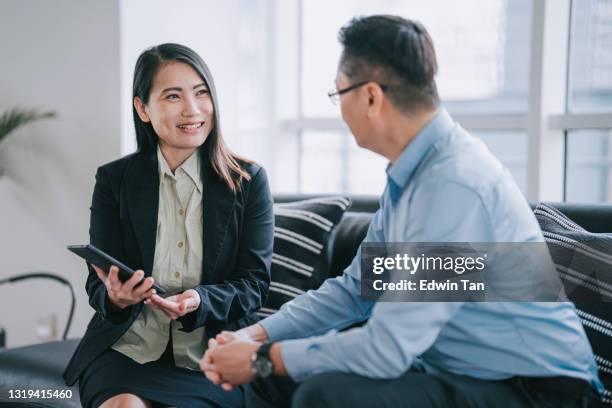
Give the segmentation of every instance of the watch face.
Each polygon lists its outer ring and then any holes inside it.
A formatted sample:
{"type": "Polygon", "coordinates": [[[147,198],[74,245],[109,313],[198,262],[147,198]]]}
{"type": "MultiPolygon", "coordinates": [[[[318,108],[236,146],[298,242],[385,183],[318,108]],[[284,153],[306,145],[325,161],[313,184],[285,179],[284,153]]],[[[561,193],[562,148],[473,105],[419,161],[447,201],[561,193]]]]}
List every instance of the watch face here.
{"type": "Polygon", "coordinates": [[[263,378],[268,377],[272,374],[273,366],[272,362],[268,359],[264,357],[258,357],[253,363],[253,368],[256,375],[263,378]]]}

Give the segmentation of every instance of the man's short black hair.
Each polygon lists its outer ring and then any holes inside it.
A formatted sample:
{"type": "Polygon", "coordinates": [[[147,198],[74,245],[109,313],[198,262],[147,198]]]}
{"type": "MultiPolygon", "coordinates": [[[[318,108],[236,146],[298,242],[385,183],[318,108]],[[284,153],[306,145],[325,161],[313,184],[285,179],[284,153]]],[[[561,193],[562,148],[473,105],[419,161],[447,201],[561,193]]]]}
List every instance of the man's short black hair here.
{"type": "Polygon", "coordinates": [[[338,37],[344,49],[342,55],[340,66],[341,71],[354,83],[371,80],[387,86],[385,93],[397,109],[407,114],[436,108],[440,103],[434,78],[437,71],[437,62],[432,40],[423,25],[418,22],[391,15],[375,15],[373,16],[354,18],[340,30],[338,37]]]}

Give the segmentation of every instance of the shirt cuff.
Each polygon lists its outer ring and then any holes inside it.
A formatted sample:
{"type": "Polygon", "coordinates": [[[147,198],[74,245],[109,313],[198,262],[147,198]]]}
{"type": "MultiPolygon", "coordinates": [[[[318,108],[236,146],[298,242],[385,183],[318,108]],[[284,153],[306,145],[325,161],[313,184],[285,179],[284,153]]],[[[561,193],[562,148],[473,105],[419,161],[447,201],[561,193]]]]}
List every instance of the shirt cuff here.
{"type": "Polygon", "coordinates": [[[258,322],[265,330],[267,334],[270,341],[278,341],[286,339],[291,338],[295,331],[292,325],[284,313],[281,311],[258,322]]]}
{"type": "Polygon", "coordinates": [[[280,352],[282,360],[288,375],[296,382],[299,382],[307,378],[315,373],[315,366],[312,364],[313,360],[307,354],[311,347],[318,347],[315,345],[311,345],[311,339],[300,339],[298,340],[288,340],[280,342],[280,352]]]}

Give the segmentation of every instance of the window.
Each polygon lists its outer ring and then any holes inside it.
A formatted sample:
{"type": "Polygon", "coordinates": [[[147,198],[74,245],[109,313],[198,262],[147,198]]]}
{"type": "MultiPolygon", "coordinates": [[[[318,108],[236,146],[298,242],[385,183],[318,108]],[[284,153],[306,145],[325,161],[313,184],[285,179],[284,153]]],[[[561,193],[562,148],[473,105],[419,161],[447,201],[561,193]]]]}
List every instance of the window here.
{"type": "Polygon", "coordinates": [[[354,16],[389,13],[421,21],[432,35],[439,62],[438,89],[444,105],[455,119],[471,133],[480,138],[510,171],[520,188],[532,200],[605,202],[612,200],[612,187],[608,187],[609,138],[612,127],[612,0],[579,0],[554,2],[554,7],[543,7],[544,2],[529,0],[432,0],[426,3],[418,0],[241,0],[241,12],[248,14],[249,23],[241,31],[242,40],[241,93],[244,129],[245,151],[258,151],[262,157],[268,157],[273,192],[380,194],[386,182],[385,159],[358,147],[341,119],[339,108],[329,103],[326,93],[333,85],[341,49],[337,38],[338,30],[354,16]],[[552,22],[548,30],[542,30],[545,21],[552,22]],[[563,89],[567,84],[567,92],[549,91],[563,89]],[[534,117],[534,112],[541,112],[542,117],[534,117]],[[569,50],[567,56],[558,50],[569,50]]]}
{"type": "Polygon", "coordinates": [[[570,92],[569,107],[572,112],[612,111],[612,1],[606,0],[581,0],[573,2],[571,37],[571,49],[570,92]]]}
{"type": "MultiPolygon", "coordinates": [[[[301,148],[295,159],[299,162],[298,191],[311,193],[324,192],[338,192],[380,195],[386,182],[385,168],[387,160],[358,147],[347,130],[341,131],[342,125],[338,107],[329,103],[326,93],[333,86],[341,47],[337,39],[338,30],[354,16],[385,13],[396,14],[421,21],[431,34],[436,48],[440,68],[436,81],[444,105],[454,115],[466,114],[475,117],[502,114],[523,114],[527,111],[532,0],[504,0],[455,2],[447,0],[434,0],[428,4],[415,0],[388,0],[376,2],[364,0],[345,0],[337,1],[309,0],[296,3],[297,7],[290,12],[297,18],[296,25],[299,35],[295,36],[297,44],[301,46],[295,54],[280,51],[285,56],[279,64],[279,72],[290,71],[294,63],[297,68],[299,88],[294,93],[291,84],[282,83],[285,98],[296,97],[298,108],[292,117],[279,99],[279,109],[287,130],[282,137],[299,137],[301,148]]],[[[522,190],[526,191],[527,146],[526,131],[516,130],[513,122],[512,131],[505,127],[478,133],[492,150],[512,172],[522,190]]],[[[291,34],[285,30],[283,36],[291,34]]]]}
{"type": "Polygon", "coordinates": [[[566,197],[567,201],[576,202],[612,202],[612,130],[603,131],[583,130],[569,132],[567,147],[568,152],[567,159],[567,186],[566,197]]]}
{"type": "Polygon", "coordinates": [[[612,43],[612,0],[582,0],[573,2],[571,31],[568,105],[569,113],[565,115],[567,126],[566,176],[565,193],[567,202],[593,202],[608,203],[612,201],[612,43]]]}
{"type": "Polygon", "coordinates": [[[240,69],[236,90],[239,94],[239,107],[240,113],[239,120],[241,130],[250,131],[265,128],[270,117],[272,106],[268,103],[270,87],[270,79],[271,65],[268,57],[271,52],[271,30],[262,30],[260,26],[269,26],[271,22],[271,12],[270,1],[266,0],[255,1],[240,0],[240,22],[238,26],[240,69]]]}
{"type": "Polygon", "coordinates": [[[386,168],[388,161],[384,158],[357,146],[352,136],[347,131],[305,131],[302,135],[302,158],[301,163],[302,185],[302,193],[332,193],[343,192],[351,194],[365,194],[378,195],[382,194],[386,181],[386,168]]]}
{"type": "Polygon", "coordinates": [[[428,2],[417,0],[388,0],[384,1],[350,0],[309,0],[303,2],[303,39],[303,63],[302,100],[305,117],[337,117],[337,110],[330,106],[326,98],[326,91],[332,87],[341,50],[337,37],[339,28],[348,22],[353,16],[390,13],[421,21],[432,35],[440,67],[437,82],[440,95],[452,112],[523,112],[527,110],[531,0],[486,0],[465,0],[460,2],[445,0],[432,0],[428,2]]]}

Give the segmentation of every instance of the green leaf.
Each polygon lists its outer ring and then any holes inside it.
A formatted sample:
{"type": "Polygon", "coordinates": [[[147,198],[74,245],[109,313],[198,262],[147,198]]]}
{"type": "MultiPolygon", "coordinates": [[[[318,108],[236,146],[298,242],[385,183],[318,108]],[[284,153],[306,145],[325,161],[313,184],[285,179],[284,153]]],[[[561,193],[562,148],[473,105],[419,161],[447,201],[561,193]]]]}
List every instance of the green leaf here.
{"type": "Polygon", "coordinates": [[[31,122],[43,119],[51,118],[56,116],[56,113],[51,111],[45,112],[40,112],[36,110],[25,110],[17,108],[13,108],[3,113],[0,117],[0,143],[13,131],[19,127],[31,122]]]}

